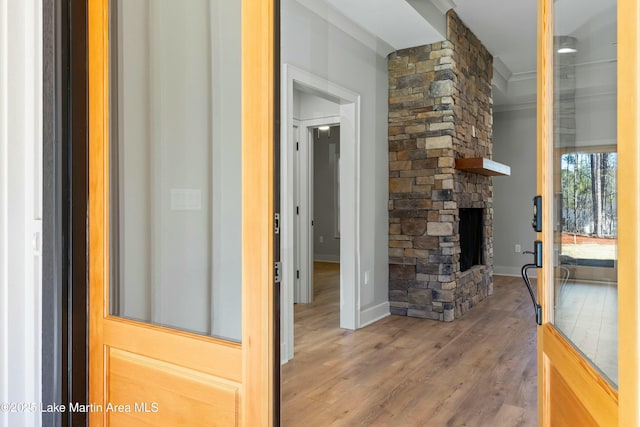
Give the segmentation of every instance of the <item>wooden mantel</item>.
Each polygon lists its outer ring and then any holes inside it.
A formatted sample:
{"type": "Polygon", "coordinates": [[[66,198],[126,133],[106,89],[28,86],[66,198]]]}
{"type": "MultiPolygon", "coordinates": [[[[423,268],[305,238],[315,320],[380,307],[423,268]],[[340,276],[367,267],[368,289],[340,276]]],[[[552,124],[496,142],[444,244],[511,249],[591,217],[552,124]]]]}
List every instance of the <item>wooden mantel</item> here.
{"type": "Polygon", "coordinates": [[[476,158],[457,158],[455,161],[455,168],[464,171],[489,176],[509,176],[511,172],[510,166],[485,158],[478,157],[476,158]]]}

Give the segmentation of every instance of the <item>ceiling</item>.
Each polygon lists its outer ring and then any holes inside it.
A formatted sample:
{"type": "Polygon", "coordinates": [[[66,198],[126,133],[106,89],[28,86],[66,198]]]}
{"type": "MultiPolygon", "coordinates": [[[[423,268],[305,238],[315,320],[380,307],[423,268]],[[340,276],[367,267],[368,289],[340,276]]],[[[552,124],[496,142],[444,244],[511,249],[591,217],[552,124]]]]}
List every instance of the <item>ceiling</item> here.
{"type": "MultiPolygon", "coordinates": [[[[445,12],[452,7],[462,20],[484,44],[494,57],[494,94],[494,105],[530,102],[535,98],[535,88],[537,16],[537,0],[297,0],[301,3],[321,3],[345,16],[364,30],[380,40],[387,46],[387,52],[378,52],[385,55],[394,50],[437,42],[445,38],[445,12]]],[[[574,34],[584,27],[594,26],[595,18],[601,16],[611,9],[612,2],[600,0],[555,0],[556,13],[561,17],[556,25],[556,33],[561,34],[574,34]]],[[[602,49],[601,60],[615,58],[615,49],[602,49]]],[[[609,47],[615,43],[615,33],[600,42],[609,47]]]]}
{"type": "Polygon", "coordinates": [[[494,57],[498,57],[512,74],[531,72],[536,70],[536,32],[537,0],[455,0],[456,5],[454,9],[463,21],[484,44],[494,57]]]}
{"type": "Polygon", "coordinates": [[[324,0],[347,17],[358,24],[366,30],[383,40],[396,50],[406,47],[410,47],[433,43],[442,39],[443,35],[421,15],[406,0],[324,0]],[[397,24],[401,22],[401,27],[397,24]]]}
{"type": "Polygon", "coordinates": [[[499,57],[513,74],[535,70],[536,16],[537,0],[361,0],[322,0],[370,33],[384,41],[395,50],[436,42],[445,39],[444,15],[447,9],[453,8],[464,22],[478,37],[495,57],[499,57]],[[444,25],[438,25],[441,20],[444,25]]]}

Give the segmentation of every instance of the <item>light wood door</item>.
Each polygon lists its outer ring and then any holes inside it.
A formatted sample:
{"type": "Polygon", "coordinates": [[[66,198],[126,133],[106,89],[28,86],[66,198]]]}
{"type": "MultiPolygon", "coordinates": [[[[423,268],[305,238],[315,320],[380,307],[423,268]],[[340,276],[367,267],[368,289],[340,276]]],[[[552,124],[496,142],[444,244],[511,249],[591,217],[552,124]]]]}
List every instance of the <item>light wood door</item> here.
{"type": "MultiPolygon", "coordinates": [[[[89,209],[90,265],[89,405],[74,409],[89,411],[90,426],[142,425],[165,426],[231,425],[264,426],[273,425],[274,391],[273,232],[274,160],[274,1],[244,0],[237,2],[161,0],[126,2],[90,0],[88,66],[89,78],[90,202],[89,209]],[[201,68],[193,65],[196,55],[226,48],[215,35],[229,27],[229,17],[215,8],[235,7],[240,24],[236,37],[226,40],[236,51],[239,70],[235,73],[242,94],[223,111],[237,107],[239,128],[226,142],[237,148],[241,208],[225,214],[242,226],[232,232],[238,237],[239,273],[234,278],[241,287],[241,324],[235,325],[235,340],[216,338],[219,312],[207,311],[202,328],[189,322],[204,314],[188,307],[200,304],[202,298],[189,298],[187,289],[196,269],[191,258],[203,254],[197,251],[184,257],[189,264],[183,275],[172,279],[181,292],[174,294],[164,285],[170,280],[168,270],[181,254],[154,258],[123,247],[116,239],[132,238],[146,230],[153,236],[146,244],[154,254],[185,240],[166,227],[163,217],[153,216],[152,225],[144,217],[137,228],[114,207],[117,202],[137,206],[133,214],[165,210],[164,197],[170,198],[166,215],[195,215],[215,205],[216,173],[205,169],[205,183],[199,191],[180,183],[171,191],[159,184],[180,157],[180,150],[169,156],[164,148],[144,150],[141,165],[160,159],[160,166],[150,166],[145,187],[135,193],[131,186],[118,188],[118,172],[143,173],[145,166],[130,167],[123,161],[119,172],[112,166],[124,153],[114,154],[113,145],[119,136],[131,147],[155,137],[163,148],[174,117],[192,118],[204,113],[198,108],[189,108],[197,101],[191,79],[183,79],[169,89],[166,83],[176,76],[152,77],[171,69],[171,61],[182,61],[190,74],[216,75],[231,57],[208,59],[201,68]],[[117,18],[130,19],[133,8],[157,17],[126,27],[133,35],[119,53],[112,48],[118,39],[117,18]],[[112,97],[121,74],[127,73],[123,96],[129,96],[131,107],[123,114],[113,114],[112,97]],[[182,27],[186,38],[182,42],[173,25],[162,27],[164,21],[184,18],[187,10],[201,4],[206,13],[191,15],[193,24],[182,27]],[[158,28],[166,28],[155,49],[141,49],[140,54],[124,55],[134,44],[147,42],[158,28]],[[151,282],[140,294],[147,298],[136,306],[135,292],[125,291],[117,280],[151,282]],[[184,94],[180,109],[176,103],[161,104],[159,98],[172,91],[184,94]],[[132,121],[139,131],[136,137],[122,136],[121,127],[132,121]],[[164,313],[188,301],[178,321],[164,313]],[[127,64],[146,62],[146,72],[135,74],[127,64]],[[200,32],[195,21],[202,19],[212,23],[200,32]],[[125,278],[125,269],[142,266],[125,278]],[[181,54],[180,58],[165,57],[168,52],[181,54]],[[171,235],[168,244],[161,239],[171,235]],[[139,123],[152,123],[144,128],[139,123]]],[[[200,147],[222,167],[231,160],[217,158],[207,141],[225,124],[197,119],[189,123],[202,129],[204,143],[200,147]]],[[[219,81],[206,87],[214,96],[203,103],[206,113],[215,117],[216,96],[223,96],[231,85],[219,81]]],[[[216,261],[204,260],[206,300],[215,298],[215,288],[206,288],[218,271],[208,266],[216,261]]],[[[202,249],[216,248],[216,229],[210,229],[202,249]]],[[[205,302],[224,310],[224,301],[205,302]]],[[[186,140],[183,151],[196,150],[186,140]]],[[[185,231],[197,219],[184,221],[185,231]]],[[[214,216],[204,224],[217,222],[214,216]]],[[[195,235],[193,245],[201,244],[195,235]]]]}
{"type": "Polygon", "coordinates": [[[573,0],[538,0],[538,124],[537,179],[538,194],[542,195],[542,231],[536,236],[543,244],[542,269],[538,269],[538,297],[543,309],[543,323],[538,329],[539,426],[624,426],[639,425],[638,318],[640,178],[640,145],[638,127],[638,49],[640,12],[638,0],[604,1],[596,6],[573,0]],[[593,166],[586,182],[599,178],[590,191],[600,195],[579,201],[575,176],[581,169],[579,158],[590,160],[605,158],[605,173],[593,166]],[[603,218],[607,217],[608,231],[600,224],[584,225],[584,210],[587,206],[603,218]],[[604,193],[615,194],[615,201],[605,209],[597,199],[604,193]],[[573,244],[580,237],[596,245],[589,256],[584,255],[587,248],[573,244]],[[572,315],[579,304],[588,310],[581,319],[572,315]],[[601,275],[603,265],[610,271],[601,275]],[[596,294],[605,297],[587,300],[596,294]],[[599,108],[600,114],[588,114],[599,108]]]}

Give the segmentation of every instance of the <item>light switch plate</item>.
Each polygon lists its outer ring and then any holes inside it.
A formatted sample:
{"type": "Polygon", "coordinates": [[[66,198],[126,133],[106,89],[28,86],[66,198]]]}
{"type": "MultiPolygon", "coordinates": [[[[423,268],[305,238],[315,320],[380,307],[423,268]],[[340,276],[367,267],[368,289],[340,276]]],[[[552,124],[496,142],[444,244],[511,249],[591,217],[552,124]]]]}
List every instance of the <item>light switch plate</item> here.
{"type": "Polygon", "coordinates": [[[176,211],[200,211],[202,207],[201,196],[201,189],[171,189],[171,210],[176,211]]]}

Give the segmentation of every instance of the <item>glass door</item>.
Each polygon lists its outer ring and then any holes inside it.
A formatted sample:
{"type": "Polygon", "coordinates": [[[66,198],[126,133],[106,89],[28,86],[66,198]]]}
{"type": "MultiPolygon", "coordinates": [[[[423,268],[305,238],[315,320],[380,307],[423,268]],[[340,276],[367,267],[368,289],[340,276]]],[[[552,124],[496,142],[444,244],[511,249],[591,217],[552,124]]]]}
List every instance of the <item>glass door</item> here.
{"type": "Polygon", "coordinates": [[[274,2],[258,0],[229,1],[215,0],[97,0],[89,3],[90,204],[89,209],[90,260],[90,404],[74,409],[89,412],[90,425],[272,425],[274,418],[274,329],[263,325],[274,325],[274,131],[274,2]]]}
{"type": "Polygon", "coordinates": [[[621,356],[637,338],[631,326],[622,322],[637,306],[636,281],[621,272],[637,263],[626,257],[626,251],[637,254],[637,240],[633,240],[637,209],[623,203],[626,198],[638,200],[638,193],[627,193],[626,189],[638,184],[627,178],[637,173],[638,165],[623,160],[624,153],[637,151],[635,126],[619,108],[624,97],[638,95],[619,90],[630,82],[626,67],[638,59],[629,35],[622,32],[621,25],[637,32],[637,21],[630,20],[621,10],[633,9],[632,2],[610,0],[587,3],[575,0],[539,1],[538,31],[538,191],[542,198],[542,231],[537,235],[542,244],[542,270],[538,273],[539,294],[543,309],[543,320],[538,339],[539,387],[539,424],[544,425],[620,425],[637,424],[635,410],[618,402],[637,398],[637,390],[620,386],[626,372],[637,372],[637,362],[621,356]],[[636,421],[631,424],[622,423],[622,419],[636,421]]]}
{"type": "Polygon", "coordinates": [[[618,378],[617,359],[618,354],[617,325],[618,304],[617,297],[617,245],[618,225],[617,221],[618,197],[617,175],[618,171],[617,142],[617,9],[615,0],[603,1],[589,5],[565,0],[554,3],[553,68],[553,139],[554,269],[554,297],[553,318],[555,327],[615,386],[618,378]],[[582,18],[578,21],[574,15],[580,6],[582,18]]]}

